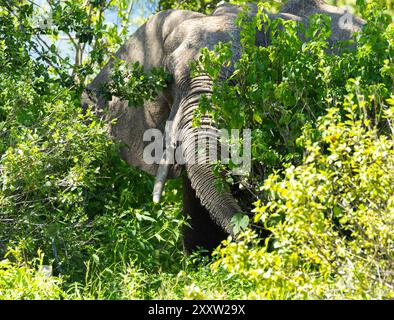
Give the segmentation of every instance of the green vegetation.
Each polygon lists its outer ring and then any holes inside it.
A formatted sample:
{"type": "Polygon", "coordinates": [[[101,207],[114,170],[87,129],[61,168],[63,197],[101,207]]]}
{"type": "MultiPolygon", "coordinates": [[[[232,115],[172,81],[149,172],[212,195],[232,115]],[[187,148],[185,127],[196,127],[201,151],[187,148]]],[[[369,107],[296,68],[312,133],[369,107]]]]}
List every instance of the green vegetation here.
{"type": "Polygon", "coordinates": [[[130,107],[137,107],[142,105],[146,101],[152,100],[157,96],[156,92],[161,92],[167,85],[167,77],[169,78],[164,69],[159,69],[153,68],[148,75],[145,72],[143,66],[138,62],[131,64],[124,63],[123,61],[116,61],[108,83],[102,89],[106,95],[109,101],[113,95],[119,97],[123,100],[127,100],[130,107]]]}
{"type": "MultiPolygon", "coordinates": [[[[60,31],[73,35],[74,59],[59,56],[55,45],[46,45],[37,37],[44,30],[34,27],[35,7],[28,1],[0,1],[0,148],[0,299],[205,299],[392,299],[394,278],[394,23],[380,1],[357,1],[356,9],[368,22],[354,43],[356,50],[327,54],[328,20],[323,16],[312,16],[305,45],[298,38],[294,22],[270,21],[263,14],[248,22],[241,16],[243,54],[229,80],[220,80],[218,74],[223,66],[227,66],[230,53],[229,44],[219,44],[214,51],[203,50],[200,60],[194,64],[194,73],[207,72],[215,82],[211,99],[203,99],[196,116],[208,111],[221,127],[253,128],[253,172],[246,181],[232,181],[244,184],[250,220],[254,225],[268,229],[271,235],[261,241],[252,229],[244,232],[239,242],[226,241],[210,258],[197,254],[187,257],[182,254],[181,228],[184,223],[181,212],[181,183],[176,180],[167,184],[162,204],[154,204],[151,199],[152,178],[119,160],[118,147],[106,133],[106,125],[90,111],[82,112],[79,99],[84,84],[125,38],[126,28],[116,28],[104,22],[104,13],[117,3],[124,24],[127,19],[128,1],[92,1],[86,6],[82,0],[69,1],[61,5],[52,0],[55,15],[51,26],[44,31],[55,40],[60,31]],[[254,46],[255,27],[261,25],[262,20],[271,24],[272,44],[264,48],[254,46]],[[53,277],[47,273],[48,265],[53,268],[53,277]]],[[[132,82],[116,83],[110,89],[128,96],[132,90],[135,101],[148,98],[165,85],[163,71],[142,78],[143,70],[136,66],[131,78],[140,81],[136,93],[132,82]]],[[[112,80],[122,76],[124,69],[119,68],[112,80]]],[[[161,6],[175,6],[175,2],[162,1],[161,6]]],[[[192,6],[208,2],[191,2],[192,6]]]]}

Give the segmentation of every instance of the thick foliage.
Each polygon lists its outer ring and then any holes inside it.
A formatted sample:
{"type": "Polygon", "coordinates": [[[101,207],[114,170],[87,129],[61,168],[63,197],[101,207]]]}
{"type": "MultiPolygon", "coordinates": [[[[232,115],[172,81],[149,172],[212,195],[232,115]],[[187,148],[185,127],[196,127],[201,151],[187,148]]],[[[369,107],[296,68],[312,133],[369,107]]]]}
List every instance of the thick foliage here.
{"type": "Polygon", "coordinates": [[[147,74],[146,74],[142,65],[138,62],[130,64],[123,61],[116,61],[108,83],[102,88],[104,92],[109,100],[113,95],[119,97],[123,100],[127,100],[130,107],[137,107],[143,105],[144,101],[152,100],[156,97],[158,92],[162,91],[167,85],[167,81],[169,77],[165,72],[163,68],[154,68],[147,74]]]}
{"type": "Polygon", "coordinates": [[[284,177],[274,174],[266,180],[263,189],[269,193],[269,201],[263,204],[260,200],[256,204],[255,219],[264,222],[265,227],[272,232],[271,241],[259,249],[254,234],[247,233],[240,244],[229,244],[219,251],[220,258],[213,269],[223,268],[231,275],[250,283],[253,288],[248,297],[268,298],[317,299],[339,299],[392,298],[394,293],[392,289],[394,254],[394,217],[393,212],[394,155],[392,138],[384,135],[379,136],[376,131],[368,128],[368,120],[357,115],[358,105],[347,100],[346,112],[347,120],[343,121],[339,108],[331,108],[326,115],[319,120],[318,132],[322,135],[317,139],[305,132],[306,152],[303,164],[297,167],[291,166],[286,169],[284,177]]]}
{"type": "MultiPolygon", "coordinates": [[[[127,264],[129,260],[155,268],[172,268],[175,261],[181,260],[179,227],[182,223],[177,189],[169,187],[163,205],[154,205],[149,196],[153,187],[151,177],[129,166],[118,157],[119,146],[107,135],[106,125],[88,110],[84,114],[80,108],[78,84],[66,85],[63,77],[59,77],[59,72],[53,72],[46,62],[30,52],[31,46],[36,45],[28,34],[16,30],[33,30],[28,23],[33,11],[26,12],[25,20],[15,19],[9,3],[0,9],[1,27],[8,29],[0,43],[0,63],[3,67],[0,76],[0,172],[0,255],[4,256],[10,247],[19,247],[26,261],[32,259],[39,248],[45,252],[44,264],[52,264],[55,273],[64,275],[72,280],[83,280],[86,273],[86,263],[90,260],[94,262],[94,272],[98,272],[102,266],[116,265],[120,260],[127,264]]],[[[149,99],[158,86],[164,87],[165,81],[158,72],[153,78],[139,70],[138,79],[143,82],[134,100],[149,99]]],[[[79,27],[80,15],[74,14],[69,16],[68,29],[75,33],[79,27]]],[[[64,74],[77,73],[73,79],[82,79],[84,73],[80,69],[57,67],[64,74]]],[[[87,8],[79,8],[77,1],[66,5],[74,8],[78,12],[87,8]]],[[[96,54],[93,48],[89,57],[96,54]]],[[[88,272],[93,272],[91,263],[88,272]]]]}
{"type": "Polygon", "coordinates": [[[38,251],[38,257],[28,264],[24,262],[20,252],[16,250],[10,250],[7,254],[5,259],[0,261],[0,300],[7,299],[5,300],[38,299],[58,299],[64,297],[65,294],[61,288],[61,279],[57,278],[51,276],[51,269],[43,265],[43,253],[38,251]]]}
{"type": "Polygon", "coordinates": [[[253,289],[244,293],[251,298],[392,298],[394,250],[393,182],[393,82],[394,26],[390,16],[383,13],[376,3],[359,7],[369,21],[357,36],[356,50],[327,55],[328,44],[326,40],[330,33],[326,16],[311,16],[309,30],[290,22],[263,20],[271,26],[272,45],[258,48],[254,46],[254,27],[262,25],[259,17],[243,29],[243,54],[228,81],[218,76],[228,66],[229,46],[221,44],[212,52],[205,50],[195,68],[197,72],[206,72],[215,80],[214,95],[201,103],[199,113],[208,112],[224,127],[252,127],[255,131],[252,155],[256,165],[249,184],[255,198],[254,220],[261,223],[271,234],[262,247],[252,233],[246,233],[241,243],[229,243],[217,252],[219,259],[213,266],[214,270],[225,270],[231,278],[253,289]],[[298,37],[300,29],[308,41],[303,44],[298,37]]]}
{"type": "MultiPolygon", "coordinates": [[[[370,23],[365,27],[363,34],[357,37],[357,52],[348,52],[342,47],[329,48],[327,40],[331,33],[328,17],[316,15],[311,17],[308,29],[292,21],[284,21],[280,19],[271,22],[262,11],[264,6],[260,6],[260,11],[253,21],[247,22],[245,17],[239,18],[239,24],[242,28],[242,57],[232,67],[232,74],[225,80],[221,76],[228,68],[231,55],[230,44],[218,44],[213,52],[204,48],[200,57],[194,68],[196,73],[207,73],[214,81],[213,96],[203,100],[195,116],[197,125],[199,116],[204,113],[209,113],[220,127],[229,128],[253,128],[253,140],[252,155],[256,165],[252,177],[257,179],[257,183],[266,178],[274,169],[282,167],[285,162],[300,163],[303,150],[301,141],[297,140],[306,124],[310,125],[330,107],[340,104],[348,92],[346,85],[349,79],[357,79],[363,83],[363,94],[367,96],[372,95],[380,99],[371,105],[371,109],[379,109],[379,102],[389,98],[392,81],[392,48],[390,42],[392,38],[392,29],[384,30],[391,19],[388,15],[371,7],[370,23]],[[271,42],[269,46],[255,47],[255,27],[262,31],[263,22],[267,25],[266,29],[271,42]],[[334,51],[338,51],[342,54],[326,54],[327,49],[334,51]],[[300,34],[306,39],[306,43],[300,39],[300,34]]],[[[369,110],[375,114],[379,117],[378,110],[369,110]]]]}
{"type": "MultiPolygon", "coordinates": [[[[79,108],[75,107],[71,98],[63,93],[60,100],[47,102],[43,96],[39,96],[29,84],[23,81],[7,87],[16,99],[16,92],[24,92],[17,104],[8,98],[4,90],[4,106],[11,106],[4,124],[4,136],[3,145],[4,151],[1,161],[2,168],[0,200],[2,209],[1,241],[4,245],[14,245],[23,240],[27,250],[34,253],[39,246],[52,254],[52,258],[59,259],[58,266],[67,264],[67,268],[80,269],[82,263],[89,255],[90,249],[98,249],[99,243],[105,251],[104,243],[108,243],[108,250],[124,241],[124,245],[140,245],[140,249],[133,247],[138,252],[150,249],[157,250],[157,246],[147,239],[148,234],[158,240],[171,237],[167,232],[174,234],[176,243],[177,235],[177,220],[158,221],[163,212],[154,207],[147,197],[152,187],[152,182],[150,177],[131,168],[117,157],[117,147],[109,138],[102,122],[95,120],[90,111],[83,115],[79,108]],[[23,101],[23,110],[31,111],[33,120],[18,108],[23,101]],[[26,119],[24,124],[18,117],[18,111],[26,119]],[[36,102],[41,102],[39,112],[35,112],[36,102]]],[[[166,245],[175,245],[170,240],[166,245]]]]}

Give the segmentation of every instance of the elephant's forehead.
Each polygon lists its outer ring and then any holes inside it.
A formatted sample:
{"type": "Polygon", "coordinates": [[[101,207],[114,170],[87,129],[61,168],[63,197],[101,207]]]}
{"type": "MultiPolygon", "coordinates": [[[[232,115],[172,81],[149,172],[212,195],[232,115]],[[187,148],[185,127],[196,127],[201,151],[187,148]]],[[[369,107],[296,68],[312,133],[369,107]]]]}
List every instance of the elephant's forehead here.
{"type": "Polygon", "coordinates": [[[181,81],[189,74],[189,62],[196,59],[200,53],[200,49],[205,47],[212,50],[217,43],[221,42],[225,43],[231,41],[235,47],[239,41],[239,29],[236,23],[237,15],[224,15],[220,16],[208,16],[201,18],[187,20],[183,22],[170,34],[165,43],[166,61],[166,65],[173,74],[176,82],[181,81]]]}
{"type": "Polygon", "coordinates": [[[224,42],[229,41],[238,33],[239,29],[236,24],[236,20],[237,16],[233,15],[227,16],[210,16],[200,19],[194,24],[188,24],[187,21],[178,26],[183,29],[185,33],[185,41],[191,42],[191,44],[207,46],[218,43],[220,41],[224,42]]]}
{"type": "Polygon", "coordinates": [[[182,46],[187,49],[193,49],[205,47],[213,48],[211,47],[219,42],[227,42],[234,39],[232,38],[237,35],[239,30],[236,25],[236,15],[231,15],[227,16],[208,16],[191,19],[184,21],[176,27],[167,39],[165,46],[167,52],[174,52],[178,47],[182,46]]]}

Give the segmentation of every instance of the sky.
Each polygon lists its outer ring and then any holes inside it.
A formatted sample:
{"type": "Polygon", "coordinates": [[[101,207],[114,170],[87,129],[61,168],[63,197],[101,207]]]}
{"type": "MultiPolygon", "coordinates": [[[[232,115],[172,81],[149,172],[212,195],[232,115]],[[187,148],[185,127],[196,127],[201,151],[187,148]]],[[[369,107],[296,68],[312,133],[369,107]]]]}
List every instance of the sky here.
{"type": "MultiPolygon", "coordinates": [[[[130,23],[128,30],[130,35],[134,33],[136,30],[145,20],[147,18],[155,12],[158,5],[158,0],[130,0],[134,2],[132,11],[129,19],[130,23]]],[[[59,35],[59,40],[54,43],[58,49],[58,53],[63,57],[69,56],[72,60],[74,55],[72,46],[69,41],[65,35],[59,35]]],[[[42,21],[50,17],[50,8],[46,0],[32,0],[36,6],[42,21]]],[[[112,10],[108,10],[105,14],[105,18],[108,23],[116,24],[119,26],[120,22],[118,20],[116,7],[112,10]]],[[[52,41],[49,37],[41,36],[48,43],[52,43],[52,41]]],[[[37,23],[41,23],[39,20],[37,23]]]]}

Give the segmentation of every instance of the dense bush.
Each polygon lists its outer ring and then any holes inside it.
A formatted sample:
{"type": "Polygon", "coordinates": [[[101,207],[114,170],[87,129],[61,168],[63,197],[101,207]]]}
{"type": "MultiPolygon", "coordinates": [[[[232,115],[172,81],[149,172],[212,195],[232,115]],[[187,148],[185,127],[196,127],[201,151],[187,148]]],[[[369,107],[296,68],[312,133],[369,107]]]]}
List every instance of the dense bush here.
{"type": "MultiPolygon", "coordinates": [[[[302,144],[299,138],[305,126],[311,126],[322,115],[326,113],[328,108],[341,104],[352,86],[351,80],[361,82],[359,95],[375,96],[378,101],[372,101],[371,107],[372,116],[380,117],[381,102],[390,97],[392,81],[392,29],[387,27],[391,20],[390,16],[377,9],[378,5],[364,8],[368,11],[369,21],[360,35],[354,36],[353,44],[357,41],[357,51],[350,51],[337,44],[330,48],[327,40],[331,33],[328,17],[315,15],[310,18],[308,30],[293,21],[286,21],[279,19],[272,21],[263,13],[264,5],[260,5],[260,11],[254,20],[249,23],[247,17],[241,17],[238,22],[242,29],[242,54],[240,60],[234,64],[232,74],[225,80],[220,76],[224,68],[228,67],[231,54],[231,44],[218,44],[213,52],[205,48],[194,68],[194,73],[207,73],[214,81],[212,97],[203,100],[195,116],[197,124],[200,114],[209,113],[221,128],[253,128],[253,142],[252,156],[256,166],[252,176],[258,185],[275,169],[280,168],[287,162],[300,163],[303,152],[302,144]],[[268,37],[273,41],[268,47],[255,47],[255,26],[261,30],[263,23],[270,27],[268,37]],[[306,42],[300,40],[300,34],[304,35],[306,42]],[[336,52],[336,54],[326,54],[327,50],[336,52]]],[[[380,123],[380,119],[371,119],[380,123]]]]}
{"type": "Polygon", "coordinates": [[[257,248],[255,236],[246,233],[243,243],[226,245],[220,252],[220,258],[214,268],[223,268],[233,276],[253,283],[253,291],[247,296],[262,298],[281,298],[313,299],[318,298],[339,299],[392,298],[394,293],[392,288],[394,255],[394,224],[393,207],[394,159],[392,138],[384,135],[379,136],[376,131],[368,129],[365,118],[356,115],[359,106],[350,102],[345,109],[348,120],[342,121],[339,108],[328,109],[328,114],[320,119],[318,129],[321,135],[318,139],[305,135],[306,153],[303,164],[297,167],[291,166],[286,169],[283,178],[276,174],[272,175],[265,181],[264,188],[269,194],[269,201],[265,203],[259,201],[255,204],[256,220],[261,220],[272,233],[271,243],[262,248],[257,248]]]}
{"type": "MultiPolygon", "coordinates": [[[[163,203],[158,205],[151,202],[152,178],[124,163],[118,155],[119,146],[106,134],[106,125],[89,111],[82,113],[79,98],[84,79],[101,66],[126,33],[105,24],[102,15],[112,5],[113,1],[91,2],[87,8],[78,0],[55,6],[54,26],[45,31],[55,37],[58,32],[77,33],[75,61],[61,59],[53,47],[40,46],[35,36],[41,31],[30,26],[35,14],[29,1],[8,1],[0,10],[0,63],[3,67],[0,73],[0,254],[8,256],[0,264],[0,298],[76,298],[125,299],[136,298],[267,298],[296,299],[349,298],[393,298],[393,181],[393,162],[394,112],[393,79],[394,26],[391,17],[382,10],[380,1],[358,1],[357,9],[368,21],[363,31],[354,38],[355,51],[340,49],[328,54],[329,21],[323,16],[312,16],[308,30],[290,21],[270,21],[263,14],[250,21],[241,16],[243,56],[233,67],[231,76],[227,81],[218,77],[223,66],[227,66],[231,52],[228,44],[219,44],[214,51],[204,50],[193,71],[208,73],[214,81],[213,96],[202,100],[196,117],[207,111],[222,128],[253,128],[253,169],[249,178],[233,182],[245,186],[240,196],[254,224],[269,231],[271,235],[262,241],[251,229],[245,232],[239,242],[226,241],[211,258],[195,255],[183,257],[180,241],[181,211],[179,180],[167,184],[163,203]],[[267,47],[256,47],[254,43],[255,30],[262,22],[270,24],[273,42],[267,47]],[[52,265],[56,277],[46,275],[42,270],[52,265]],[[95,43],[90,53],[81,54],[86,44],[95,43]],[[299,31],[306,33],[307,43],[299,41],[299,31]],[[90,9],[95,18],[91,20],[87,14],[90,9]]],[[[154,94],[155,88],[165,85],[159,74],[144,78],[142,85],[154,94]]],[[[133,83],[117,83],[111,88],[132,95],[133,83]]],[[[189,4],[208,11],[210,1],[193,2],[189,4]]],[[[127,16],[127,1],[122,1],[120,16],[127,16]]],[[[164,1],[163,6],[174,2],[164,1]]]]}
{"type": "Polygon", "coordinates": [[[225,270],[229,277],[250,286],[251,291],[244,290],[248,298],[392,298],[394,249],[393,206],[393,81],[394,25],[390,16],[383,13],[377,3],[359,6],[368,20],[362,32],[356,36],[356,49],[339,55],[324,53],[328,48],[326,38],[331,34],[324,16],[311,16],[309,29],[304,31],[308,40],[305,44],[298,40],[296,23],[290,22],[266,22],[271,25],[272,45],[265,48],[254,48],[254,25],[261,26],[260,15],[249,25],[244,23],[243,54],[239,62],[235,64],[233,75],[225,82],[218,76],[221,68],[227,64],[230,52],[227,45],[218,45],[214,52],[204,51],[196,67],[197,72],[207,72],[215,81],[212,98],[203,100],[197,115],[207,111],[224,127],[254,127],[255,133],[252,156],[256,166],[248,184],[255,196],[254,222],[261,222],[272,234],[261,247],[253,233],[245,233],[242,243],[229,243],[216,253],[221,257],[213,265],[214,270],[225,270]],[[237,109],[238,119],[230,112],[237,109]]]}
{"type": "MultiPolygon", "coordinates": [[[[26,263],[35,257],[38,248],[45,252],[43,264],[53,265],[54,273],[66,278],[65,287],[74,281],[82,281],[89,276],[93,276],[110,266],[134,264],[143,264],[151,270],[157,269],[172,270],[181,257],[179,228],[183,221],[180,214],[179,187],[176,181],[168,188],[161,206],[152,203],[150,195],[154,184],[151,177],[131,167],[121,160],[118,155],[119,146],[108,135],[106,125],[88,110],[83,113],[80,104],[80,83],[87,74],[82,66],[57,65],[56,71],[46,63],[48,57],[55,62],[59,62],[57,52],[46,52],[43,59],[30,52],[32,46],[38,46],[32,38],[41,32],[29,24],[34,12],[29,2],[17,3],[10,2],[0,9],[1,26],[5,31],[0,40],[0,63],[3,67],[0,74],[0,172],[0,255],[4,256],[10,248],[19,248],[26,263]],[[17,19],[18,14],[25,14],[22,19],[17,19]],[[20,11],[21,6],[26,9],[24,13],[20,11]]],[[[68,17],[76,20],[67,24],[68,32],[77,32],[86,16],[75,14],[68,17]]],[[[64,9],[84,12],[83,2],[75,1],[64,4],[64,9]]],[[[101,64],[93,47],[89,53],[88,61],[90,69],[101,64]]],[[[56,8],[54,25],[51,33],[66,27],[61,15],[56,17],[56,8]]],[[[108,27],[98,22],[96,33],[102,33],[108,27]]],[[[144,83],[148,89],[152,86],[150,82],[158,81],[160,74],[144,83]]],[[[92,12],[103,12],[103,8],[92,8],[92,12]]],[[[94,33],[97,42],[103,37],[94,33]]],[[[109,51],[112,45],[110,44],[102,50],[109,51]]],[[[80,39],[81,46],[85,43],[80,39]]]]}
{"type": "Polygon", "coordinates": [[[6,299],[9,300],[32,299],[58,299],[66,296],[61,287],[61,279],[57,278],[51,276],[51,269],[43,265],[43,253],[38,251],[38,258],[36,258],[28,264],[23,259],[20,252],[17,250],[10,250],[7,254],[5,259],[0,261],[0,300],[6,299]]]}

